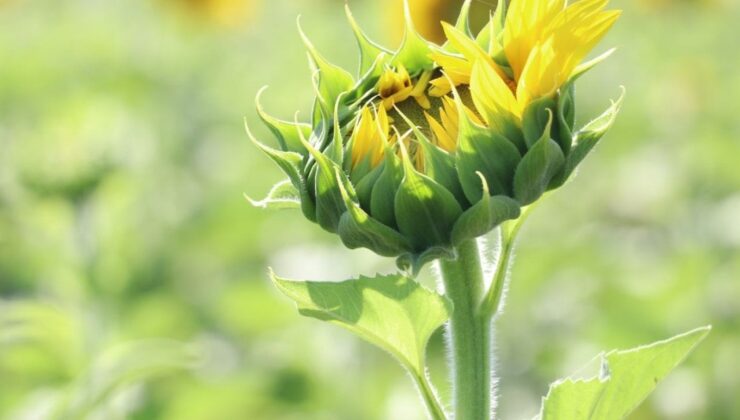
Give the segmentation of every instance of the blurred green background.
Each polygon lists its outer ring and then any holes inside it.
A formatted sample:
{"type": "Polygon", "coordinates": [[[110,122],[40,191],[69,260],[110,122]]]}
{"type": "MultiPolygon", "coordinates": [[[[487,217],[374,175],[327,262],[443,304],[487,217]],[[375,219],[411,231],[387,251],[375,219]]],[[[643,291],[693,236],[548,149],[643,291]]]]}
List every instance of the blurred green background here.
{"type": "MultiPolygon", "coordinates": [[[[0,418],[185,419],[421,419],[423,410],[411,382],[391,358],[339,329],[300,317],[288,301],[279,297],[265,278],[268,265],[285,277],[336,280],[393,269],[392,261],[341,247],[337,238],[308,223],[296,212],[267,213],[250,207],[241,193],[259,197],[282,176],[248,141],[242,127],[244,115],[263,139],[269,135],[257,122],[252,98],[262,85],[270,85],[263,102],[270,113],[289,119],[297,109],[308,116],[312,93],[305,53],[294,26],[297,14],[317,47],[334,61],[355,69],[356,50],[339,0],[127,0],[1,0],[0,5],[0,418]]],[[[614,0],[626,12],[599,50],[617,45],[618,53],[583,79],[578,88],[581,122],[598,114],[625,84],[629,95],[616,125],[574,180],[536,209],[521,238],[504,316],[497,321],[499,411],[503,420],[532,418],[549,383],[586,363],[601,350],[637,346],[706,324],[715,325],[710,337],[631,418],[638,419],[740,419],[740,126],[737,115],[740,92],[739,3],[734,0],[614,0]]],[[[398,37],[398,1],[349,1],[355,15],[375,39],[393,43],[398,37]]],[[[433,379],[448,398],[441,333],[430,347],[433,379]]],[[[486,3],[478,2],[477,17],[487,17],[486,3]]],[[[423,1],[415,2],[415,13],[423,18],[423,1]]],[[[438,27],[420,24],[431,38],[438,27]]]]}

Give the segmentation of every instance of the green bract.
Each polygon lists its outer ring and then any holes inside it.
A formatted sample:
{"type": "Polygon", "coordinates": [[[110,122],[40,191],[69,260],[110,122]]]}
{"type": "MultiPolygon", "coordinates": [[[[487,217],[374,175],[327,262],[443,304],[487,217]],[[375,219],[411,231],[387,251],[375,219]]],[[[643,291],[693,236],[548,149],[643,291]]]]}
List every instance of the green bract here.
{"type": "Polygon", "coordinates": [[[338,236],[348,248],[369,248],[381,256],[396,257],[400,267],[417,271],[425,262],[443,256],[454,257],[456,245],[487,233],[504,221],[519,218],[520,208],[534,202],[547,191],[563,185],[613,122],[620,102],[615,103],[602,117],[580,129],[575,124],[574,80],[599,60],[578,68],[567,82],[553,93],[526,103],[520,111],[504,112],[489,105],[496,91],[486,91],[492,72],[476,61],[469,85],[449,81],[451,91],[436,96],[430,92],[444,83],[448,72],[434,57],[463,60],[479,53],[511,75],[512,71],[502,50],[501,8],[477,37],[471,37],[467,19],[470,2],[466,2],[456,27],[447,29],[458,38],[444,46],[432,45],[415,32],[406,7],[406,36],[400,48],[393,53],[368,40],[347,9],[347,15],[360,47],[360,66],[356,76],[328,62],[301,31],[309,55],[316,97],[311,122],[288,122],[269,116],[258,103],[258,114],[277,140],[277,149],[256,141],[247,127],[251,139],[288,175],[288,180],[277,185],[266,199],[252,202],[258,206],[279,208],[300,207],[305,217],[338,236]],[[432,127],[438,112],[441,122],[432,127]]]}

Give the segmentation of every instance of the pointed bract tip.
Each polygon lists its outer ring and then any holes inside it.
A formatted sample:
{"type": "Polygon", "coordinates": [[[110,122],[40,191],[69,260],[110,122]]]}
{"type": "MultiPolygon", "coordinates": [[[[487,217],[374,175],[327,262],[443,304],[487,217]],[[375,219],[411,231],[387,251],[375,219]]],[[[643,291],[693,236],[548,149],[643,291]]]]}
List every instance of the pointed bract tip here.
{"type": "Polygon", "coordinates": [[[264,207],[262,206],[261,206],[259,201],[257,200],[255,200],[248,196],[247,193],[243,193],[243,197],[254,207],[264,207]]]}
{"type": "Polygon", "coordinates": [[[261,115],[264,113],[264,109],[261,103],[261,98],[263,94],[269,87],[268,85],[265,85],[259,89],[255,97],[255,105],[258,113],[261,115]]]}
{"type": "Polygon", "coordinates": [[[488,183],[483,173],[479,171],[476,171],[476,175],[481,179],[482,187],[482,191],[483,193],[482,198],[486,198],[486,197],[490,196],[490,192],[489,188],[488,183]]]}

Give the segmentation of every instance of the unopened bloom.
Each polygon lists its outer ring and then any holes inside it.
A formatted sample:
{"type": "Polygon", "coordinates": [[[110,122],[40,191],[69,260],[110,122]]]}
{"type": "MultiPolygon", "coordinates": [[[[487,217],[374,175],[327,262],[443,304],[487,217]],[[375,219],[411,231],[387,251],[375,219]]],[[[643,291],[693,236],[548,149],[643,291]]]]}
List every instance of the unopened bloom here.
{"type": "Polygon", "coordinates": [[[361,51],[360,68],[357,77],[327,62],[304,36],[315,73],[314,85],[317,95],[311,123],[292,123],[272,118],[258,107],[259,114],[277,138],[280,148],[274,149],[256,142],[289,176],[260,204],[300,205],[306,217],[339,236],[349,248],[366,247],[384,256],[399,256],[399,263],[417,268],[426,261],[444,255],[454,255],[455,246],[489,231],[505,220],[519,217],[521,207],[531,204],[545,192],[563,184],[612,123],[619,104],[615,102],[605,114],[579,130],[575,125],[575,103],[573,84],[578,76],[609,54],[587,63],[580,63],[616,20],[620,12],[604,10],[608,0],[579,0],[567,6],[564,0],[512,0],[507,14],[502,5],[478,35],[473,37],[466,19],[471,1],[466,1],[456,26],[442,23],[449,42],[442,46],[429,43],[415,32],[406,7],[406,37],[400,49],[392,53],[369,40],[347,12],[361,51]]]}

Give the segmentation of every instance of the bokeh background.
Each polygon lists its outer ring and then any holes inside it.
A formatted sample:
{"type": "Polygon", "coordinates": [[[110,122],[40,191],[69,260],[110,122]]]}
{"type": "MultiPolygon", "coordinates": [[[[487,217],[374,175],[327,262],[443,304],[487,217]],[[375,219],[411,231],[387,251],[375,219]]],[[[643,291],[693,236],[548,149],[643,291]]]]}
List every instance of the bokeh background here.
{"type": "MultiPolygon", "coordinates": [[[[268,265],[286,277],[334,280],[392,270],[392,261],[342,248],[337,238],[308,223],[296,212],[271,213],[251,208],[241,195],[262,196],[281,175],[248,141],[242,125],[244,115],[260,137],[269,135],[257,122],[252,98],[262,85],[270,86],[263,99],[268,112],[290,119],[297,109],[308,115],[312,94],[306,57],[294,24],[297,15],[316,46],[337,63],[356,68],[355,46],[339,0],[1,0],[0,5],[0,419],[421,419],[422,407],[408,378],[387,355],[334,327],[300,317],[289,302],[277,295],[265,277],[268,265]]],[[[522,234],[505,313],[497,322],[499,410],[503,419],[531,419],[550,382],[577,369],[603,349],[634,347],[709,323],[715,327],[709,338],[631,418],[638,419],[740,419],[740,124],[740,49],[737,44],[740,3],[735,0],[614,0],[625,14],[600,48],[618,46],[616,55],[582,79],[578,92],[581,122],[598,114],[625,84],[629,93],[617,123],[574,180],[539,206],[522,234]]],[[[399,0],[349,1],[355,15],[374,38],[395,46],[400,36],[399,0]]],[[[439,40],[439,26],[425,20],[451,17],[460,1],[413,1],[418,27],[430,38],[439,40]]],[[[447,399],[442,338],[438,333],[430,349],[433,378],[447,399]]],[[[492,4],[478,1],[475,19],[485,19],[492,4]]]]}

